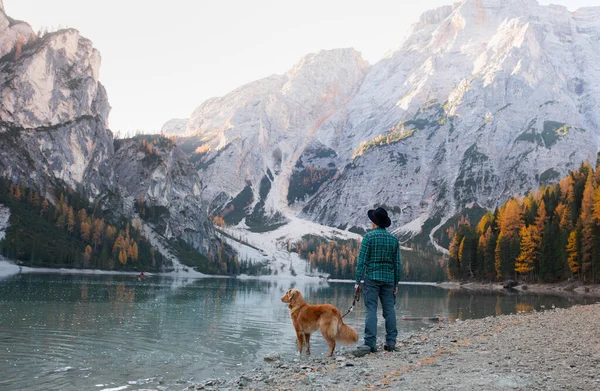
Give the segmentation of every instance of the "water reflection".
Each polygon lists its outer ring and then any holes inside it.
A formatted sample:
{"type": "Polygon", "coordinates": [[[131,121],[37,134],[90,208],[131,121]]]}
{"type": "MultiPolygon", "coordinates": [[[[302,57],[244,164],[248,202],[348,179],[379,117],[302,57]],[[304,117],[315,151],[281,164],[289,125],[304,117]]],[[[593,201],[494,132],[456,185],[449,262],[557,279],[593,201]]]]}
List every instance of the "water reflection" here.
{"type": "MultiPolygon", "coordinates": [[[[159,278],[155,276],[140,281],[131,276],[17,275],[0,282],[0,362],[2,366],[0,390],[91,389],[100,384],[109,389],[128,385],[130,390],[161,386],[178,389],[190,379],[213,378],[248,370],[271,351],[279,351],[287,360],[295,357],[295,337],[286,306],[279,299],[288,288],[299,288],[310,304],[332,303],[345,313],[352,302],[353,284],[311,284],[299,282],[220,279],[200,280],[159,278]]],[[[542,296],[527,294],[506,295],[487,292],[447,291],[431,286],[409,286],[401,286],[397,300],[398,318],[441,316],[450,320],[480,317],[593,302],[576,296],[542,296]]],[[[363,334],[364,308],[361,300],[355,310],[343,320],[363,334]]],[[[422,322],[399,321],[400,339],[428,325],[422,322]]],[[[313,357],[326,354],[327,345],[318,334],[313,340],[313,357]]],[[[383,321],[380,316],[380,335],[384,335],[383,321]]]]}

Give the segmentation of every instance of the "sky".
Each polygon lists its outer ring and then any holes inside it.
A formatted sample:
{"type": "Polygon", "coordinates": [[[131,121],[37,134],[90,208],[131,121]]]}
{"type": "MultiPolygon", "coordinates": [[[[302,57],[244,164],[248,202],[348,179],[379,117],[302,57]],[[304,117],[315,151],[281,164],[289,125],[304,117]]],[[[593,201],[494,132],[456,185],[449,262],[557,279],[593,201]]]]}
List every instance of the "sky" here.
{"type": "MultiPolygon", "coordinates": [[[[283,74],[305,55],[324,49],[354,47],[371,63],[375,63],[388,51],[398,47],[410,28],[424,11],[454,3],[450,0],[307,0],[300,1],[278,0],[165,0],[3,0],[8,16],[29,22],[36,31],[44,27],[51,29],[73,27],[92,40],[102,56],[100,79],[107,89],[112,110],[109,121],[112,131],[124,135],[136,132],[157,133],[165,122],[173,118],[187,118],[197,106],[210,97],[221,96],[246,83],[274,74],[283,74]]],[[[600,0],[555,0],[551,3],[566,5],[572,12],[580,7],[600,5],[600,0]]],[[[539,4],[547,4],[551,1],[540,0],[539,4]]]]}

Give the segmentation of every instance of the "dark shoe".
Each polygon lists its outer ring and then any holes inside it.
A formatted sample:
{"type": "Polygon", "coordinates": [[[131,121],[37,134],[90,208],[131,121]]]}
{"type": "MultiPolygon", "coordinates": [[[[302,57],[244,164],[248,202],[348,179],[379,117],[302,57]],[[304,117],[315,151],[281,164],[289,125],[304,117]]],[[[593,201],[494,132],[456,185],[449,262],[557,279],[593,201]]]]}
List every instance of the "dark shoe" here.
{"type": "Polygon", "coordinates": [[[392,352],[396,351],[396,347],[392,345],[384,345],[384,351],[391,352],[392,352]]]}
{"type": "Polygon", "coordinates": [[[377,350],[367,345],[360,345],[356,350],[352,351],[352,354],[356,357],[362,357],[372,352],[374,352],[377,350]]]}

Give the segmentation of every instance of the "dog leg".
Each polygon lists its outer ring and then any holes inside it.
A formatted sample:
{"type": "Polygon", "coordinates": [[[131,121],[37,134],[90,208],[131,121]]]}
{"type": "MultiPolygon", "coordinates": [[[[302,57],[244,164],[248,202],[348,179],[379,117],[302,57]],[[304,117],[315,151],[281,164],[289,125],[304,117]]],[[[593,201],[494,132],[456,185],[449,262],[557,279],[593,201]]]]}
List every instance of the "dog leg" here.
{"type": "Polygon", "coordinates": [[[329,353],[327,357],[332,357],[333,355],[334,350],[336,346],[336,343],[334,339],[330,339],[332,340],[327,340],[327,341],[329,345],[329,349],[330,347],[329,353]]]}
{"type": "Polygon", "coordinates": [[[306,344],[306,357],[309,358],[310,356],[310,336],[312,336],[308,333],[304,333],[304,337],[306,344]]]}
{"type": "Polygon", "coordinates": [[[297,340],[298,356],[301,357],[304,344],[304,333],[299,331],[297,333],[297,340]]]}
{"type": "Polygon", "coordinates": [[[324,338],[327,342],[330,348],[329,353],[327,357],[331,357],[333,354],[336,345],[335,336],[336,336],[333,332],[331,325],[332,324],[326,324],[322,326],[321,327],[321,332],[324,338]]]}

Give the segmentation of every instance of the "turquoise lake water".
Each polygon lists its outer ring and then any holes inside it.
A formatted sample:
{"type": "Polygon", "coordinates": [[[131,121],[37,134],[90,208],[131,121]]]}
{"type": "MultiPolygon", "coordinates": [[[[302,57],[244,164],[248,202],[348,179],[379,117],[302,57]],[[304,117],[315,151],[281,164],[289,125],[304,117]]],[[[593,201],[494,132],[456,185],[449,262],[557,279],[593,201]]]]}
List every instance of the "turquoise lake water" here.
{"type": "MultiPolygon", "coordinates": [[[[295,356],[295,336],[286,306],[279,300],[288,288],[300,288],[310,304],[329,303],[335,305],[344,313],[352,303],[353,285],[345,283],[311,284],[289,281],[272,281],[221,279],[181,280],[153,276],[142,281],[130,276],[99,276],[20,274],[0,280],[0,390],[179,390],[205,379],[226,378],[255,368],[269,352],[279,352],[284,360],[293,360],[295,356]]],[[[397,310],[400,339],[430,325],[420,321],[402,321],[404,317],[442,316],[450,321],[525,311],[592,303],[594,299],[589,298],[524,294],[505,295],[496,293],[448,291],[433,286],[403,285],[398,295],[397,310]]],[[[362,302],[343,320],[357,329],[362,340],[364,309],[362,302]]],[[[313,357],[320,357],[327,353],[327,345],[318,332],[311,340],[313,357]]],[[[379,336],[384,334],[381,320],[379,336]]]]}

